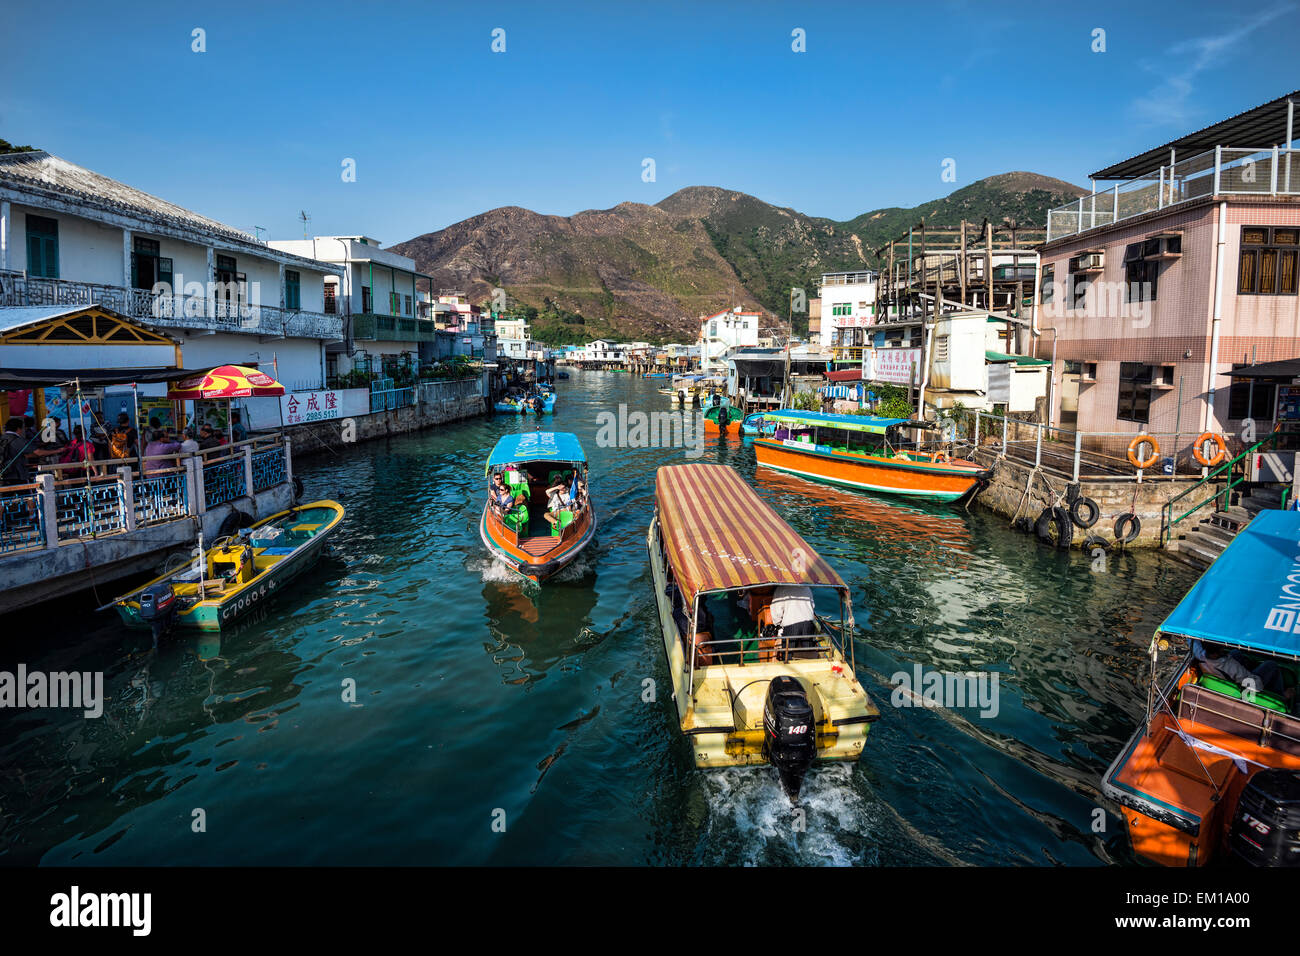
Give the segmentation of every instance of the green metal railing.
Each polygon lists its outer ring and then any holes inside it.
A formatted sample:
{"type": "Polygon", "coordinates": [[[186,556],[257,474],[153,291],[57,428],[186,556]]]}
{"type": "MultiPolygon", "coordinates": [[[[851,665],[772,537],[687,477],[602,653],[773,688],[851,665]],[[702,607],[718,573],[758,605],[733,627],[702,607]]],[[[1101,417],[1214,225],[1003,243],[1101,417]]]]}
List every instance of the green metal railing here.
{"type": "Polygon", "coordinates": [[[1233,458],[1214,467],[1199,481],[1171,499],[1162,506],[1161,545],[1165,545],[1171,536],[1175,526],[1207,504],[1214,502],[1216,511],[1223,510],[1218,503],[1221,499],[1226,507],[1231,490],[1246,481],[1245,469],[1234,476],[1233,468],[1266,445],[1274,443],[1281,437],[1281,432],[1273,432],[1252,446],[1246,449],[1233,458]],[[1172,517],[1176,503],[1194,492],[1208,482],[1215,481],[1226,472],[1228,479],[1221,490],[1199,502],[1177,517],[1172,517]]]}

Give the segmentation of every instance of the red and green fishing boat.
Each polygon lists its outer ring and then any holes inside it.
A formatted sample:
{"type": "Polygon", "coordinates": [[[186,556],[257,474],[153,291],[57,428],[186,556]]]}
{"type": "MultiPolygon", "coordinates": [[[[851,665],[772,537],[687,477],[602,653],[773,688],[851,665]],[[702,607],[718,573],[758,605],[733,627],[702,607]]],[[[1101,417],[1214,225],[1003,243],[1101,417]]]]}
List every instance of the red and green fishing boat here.
{"type": "Polygon", "coordinates": [[[898,494],[941,502],[957,501],[978,486],[991,473],[976,462],[953,458],[941,450],[927,450],[920,439],[907,441],[905,432],[924,433],[936,429],[935,423],[861,415],[841,415],[793,410],[766,412],[763,419],[775,431],[753,439],[758,464],[814,480],[865,490],[898,494]]]}

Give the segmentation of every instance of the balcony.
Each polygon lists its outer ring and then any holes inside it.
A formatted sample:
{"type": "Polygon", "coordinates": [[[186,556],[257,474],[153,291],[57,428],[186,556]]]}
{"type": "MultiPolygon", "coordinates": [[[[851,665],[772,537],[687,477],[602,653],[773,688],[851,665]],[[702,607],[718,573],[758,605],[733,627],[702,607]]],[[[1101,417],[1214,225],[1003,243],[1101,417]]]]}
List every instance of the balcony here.
{"type": "Polygon", "coordinates": [[[364,340],[379,340],[409,342],[435,342],[438,332],[434,320],[369,312],[353,314],[353,339],[364,340]]]}
{"type": "Polygon", "coordinates": [[[1127,181],[1048,212],[1047,237],[1049,242],[1209,196],[1300,196],[1300,162],[1294,158],[1298,150],[1282,148],[1256,149],[1217,147],[1200,154],[1127,181]]]}
{"type": "Polygon", "coordinates": [[[216,296],[155,293],[149,290],[28,276],[23,273],[0,271],[0,307],[61,306],[84,306],[99,305],[152,326],[167,329],[223,331],[274,337],[303,337],[335,341],[341,339],[343,320],[339,316],[224,299],[216,296]]]}

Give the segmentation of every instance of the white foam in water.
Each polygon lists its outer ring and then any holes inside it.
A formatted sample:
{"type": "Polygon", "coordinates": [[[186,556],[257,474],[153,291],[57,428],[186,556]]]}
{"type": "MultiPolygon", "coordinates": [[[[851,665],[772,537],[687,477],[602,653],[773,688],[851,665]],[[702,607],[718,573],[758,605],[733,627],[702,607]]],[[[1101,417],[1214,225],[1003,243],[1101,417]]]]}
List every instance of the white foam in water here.
{"type": "Polygon", "coordinates": [[[488,583],[528,585],[528,581],[510,569],[502,562],[489,558],[476,558],[469,561],[469,570],[479,572],[482,581],[488,583]]]}
{"type": "Polygon", "coordinates": [[[804,832],[796,831],[794,809],[781,787],[774,771],[768,766],[702,771],[703,788],[710,810],[709,829],[714,837],[725,835],[727,839],[709,841],[717,846],[739,846],[743,865],[763,865],[792,862],[808,865],[847,866],[874,862],[874,836],[877,831],[875,812],[852,782],[852,766],[844,764],[824,764],[811,767],[803,783],[798,806],[805,812],[804,832]]]}

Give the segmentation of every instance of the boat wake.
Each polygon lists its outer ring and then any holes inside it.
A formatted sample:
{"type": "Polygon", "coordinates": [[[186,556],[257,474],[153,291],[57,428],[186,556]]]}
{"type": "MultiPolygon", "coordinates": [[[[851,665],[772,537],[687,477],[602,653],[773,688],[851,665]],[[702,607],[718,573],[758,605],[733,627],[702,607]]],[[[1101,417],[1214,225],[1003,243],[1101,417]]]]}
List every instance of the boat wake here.
{"type": "Polygon", "coordinates": [[[720,850],[724,855],[701,862],[730,865],[815,865],[840,866],[876,864],[879,827],[878,810],[854,784],[852,767],[841,764],[814,766],[805,778],[798,807],[791,806],[774,772],[766,766],[701,772],[700,777],[709,811],[707,846],[720,850]]]}

